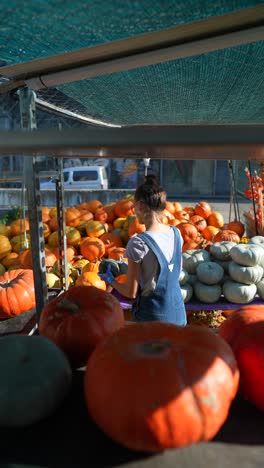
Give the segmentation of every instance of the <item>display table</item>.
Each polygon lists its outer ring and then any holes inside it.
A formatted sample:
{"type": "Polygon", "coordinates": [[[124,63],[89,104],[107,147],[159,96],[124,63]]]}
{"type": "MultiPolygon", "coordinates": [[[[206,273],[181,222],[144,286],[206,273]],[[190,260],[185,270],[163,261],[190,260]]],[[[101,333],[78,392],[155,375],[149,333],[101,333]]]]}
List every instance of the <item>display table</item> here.
{"type": "MultiPolygon", "coordinates": [[[[209,304],[210,303],[203,303],[196,300],[192,300],[185,304],[185,309],[190,311],[207,310],[219,310],[238,309],[248,304],[244,304],[230,303],[222,296],[218,302],[209,304]]],[[[128,299],[121,295],[115,290],[113,290],[112,293],[119,301],[124,311],[131,310],[132,306],[132,300],[128,299]]],[[[257,296],[249,305],[264,305],[264,301],[257,296]]]]}
{"type": "Polygon", "coordinates": [[[31,426],[16,429],[0,428],[1,445],[0,456],[0,466],[11,468],[26,467],[59,467],[63,468],[92,467],[109,467],[126,466],[130,468],[138,467],[153,468],[210,468],[214,466],[218,468],[264,468],[264,414],[259,411],[240,397],[236,398],[230,411],[229,417],[213,441],[194,445],[183,449],[168,450],[160,454],[155,455],[133,452],[115,443],[102,432],[90,419],[83,398],[83,372],[79,371],[74,374],[72,390],[60,408],[51,417],[31,426]]]}

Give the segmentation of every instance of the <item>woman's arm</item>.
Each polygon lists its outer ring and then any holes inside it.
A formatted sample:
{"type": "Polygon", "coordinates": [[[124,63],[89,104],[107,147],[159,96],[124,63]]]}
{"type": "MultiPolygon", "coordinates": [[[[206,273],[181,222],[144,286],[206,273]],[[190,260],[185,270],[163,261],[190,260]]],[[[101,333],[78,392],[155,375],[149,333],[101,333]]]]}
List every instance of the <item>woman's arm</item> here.
{"type": "Polygon", "coordinates": [[[115,279],[112,283],[111,281],[111,286],[117,290],[120,294],[128,298],[132,298],[132,299],[136,298],[138,290],[140,274],[140,263],[137,263],[129,259],[128,260],[127,281],[124,283],[118,283],[115,279]]]}

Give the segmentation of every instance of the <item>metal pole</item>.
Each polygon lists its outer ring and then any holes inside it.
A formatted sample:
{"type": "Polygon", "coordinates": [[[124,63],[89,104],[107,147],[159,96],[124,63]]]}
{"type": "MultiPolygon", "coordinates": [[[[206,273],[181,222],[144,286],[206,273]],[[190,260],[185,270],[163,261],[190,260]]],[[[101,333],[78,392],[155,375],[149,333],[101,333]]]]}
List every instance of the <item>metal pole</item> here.
{"type": "MultiPolygon", "coordinates": [[[[28,214],[30,226],[30,234],[34,280],[36,303],[36,321],[39,322],[41,312],[48,299],[48,295],[46,279],[45,252],[45,244],[42,217],[40,189],[38,164],[36,156],[24,157],[25,179],[25,183],[27,194],[28,210],[28,214]]],[[[18,91],[20,107],[21,127],[27,131],[33,131],[37,128],[36,119],[35,94],[33,91],[27,88],[23,88],[18,91]]]]}
{"type": "Polygon", "coordinates": [[[56,158],[55,162],[56,168],[58,174],[58,178],[56,178],[56,204],[57,208],[58,228],[58,242],[59,250],[60,278],[60,282],[62,290],[67,290],[69,286],[68,275],[67,245],[66,227],[65,218],[64,192],[63,164],[63,158],[56,158]]]}

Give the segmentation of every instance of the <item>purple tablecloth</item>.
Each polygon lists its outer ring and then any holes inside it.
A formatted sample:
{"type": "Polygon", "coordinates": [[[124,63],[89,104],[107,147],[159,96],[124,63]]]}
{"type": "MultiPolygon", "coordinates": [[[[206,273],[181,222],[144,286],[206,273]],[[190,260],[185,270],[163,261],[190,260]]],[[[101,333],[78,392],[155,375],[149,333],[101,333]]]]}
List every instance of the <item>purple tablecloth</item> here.
{"type": "MultiPolygon", "coordinates": [[[[229,302],[222,296],[218,302],[210,304],[208,303],[203,303],[199,301],[195,300],[189,302],[185,304],[186,310],[193,310],[191,311],[200,310],[219,310],[238,309],[242,307],[247,304],[238,304],[229,302]]],[[[132,300],[124,297],[115,290],[113,290],[112,293],[119,301],[121,306],[124,310],[131,310],[132,306],[132,300]]],[[[249,305],[264,305],[264,301],[257,297],[249,305]]]]}

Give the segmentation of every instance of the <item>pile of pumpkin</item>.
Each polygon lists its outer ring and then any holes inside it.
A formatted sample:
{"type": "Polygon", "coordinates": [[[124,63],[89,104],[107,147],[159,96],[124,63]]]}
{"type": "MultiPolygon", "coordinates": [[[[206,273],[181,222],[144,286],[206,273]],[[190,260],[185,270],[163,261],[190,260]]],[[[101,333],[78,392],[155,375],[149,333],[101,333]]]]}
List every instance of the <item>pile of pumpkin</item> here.
{"type": "Polygon", "coordinates": [[[239,390],[248,401],[263,411],[264,407],[264,373],[263,364],[264,342],[264,306],[259,307],[249,306],[233,313],[220,327],[218,336],[210,330],[190,325],[184,328],[161,322],[134,323],[130,325],[124,325],[123,313],[119,302],[110,294],[95,287],[74,286],[48,303],[42,311],[39,326],[40,336],[7,336],[0,339],[0,369],[2,377],[0,384],[0,426],[23,427],[37,422],[52,415],[63,402],[70,390],[75,369],[82,367],[83,386],[79,397],[85,401],[84,416],[91,431],[91,420],[112,440],[132,450],[154,453],[167,449],[185,447],[195,443],[212,439],[218,432],[228,417],[231,405],[239,390]],[[133,395],[133,403],[131,412],[131,395],[133,395]]]}
{"type": "Polygon", "coordinates": [[[264,300],[264,237],[260,236],[253,236],[246,244],[227,241],[213,243],[208,250],[187,250],[182,254],[183,266],[180,277],[180,282],[182,294],[185,304],[194,297],[199,301],[203,303],[217,303],[222,295],[229,303],[242,304],[246,304],[252,302],[257,296],[264,300]]]}
{"type": "MultiPolygon", "coordinates": [[[[68,272],[70,285],[74,285],[78,274],[76,268],[81,269],[85,266],[83,273],[90,273],[83,276],[84,284],[92,284],[98,287],[105,287],[102,283],[98,283],[99,279],[97,273],[99,266],[98,261],[104,258],[121,261],[123,257],[128,239],[135,234],[145,230],[145,226],[139,222],[134,212],[134,202],[132,194],[115,202],[104,205],[98,200],[91,200],[65,210],[66,233],[67,243],[67,257],[70,267],[68,272]]],[[[212,242],[227,241],[239,242],[244,232],[244,227],[241,222],[235,221],[225,226],[222,214],[214,211],[208,203],[203,201],[196,203],[194,207],[184,207],[178,202],[172,202],[168,201],[162,215],[162,222],[176,226],[180,231],[184,241],[183,250],[207,248],[212,242]]],[[[13,221],[10,226],[0,225],[0,274],[15,269],[21,268],[28,269],[32,268],[32,253],[30,247],[29,220],[26,218],[13,221]]],[[[46,266],[49,273],[47,280],[49,287],[57,287],[60,283],[60,265],[55,262],[59,259],[58,236],[58,221],[56,208],[42,207],[43,232],[45,241],[45,250],[46,266]]]]}

